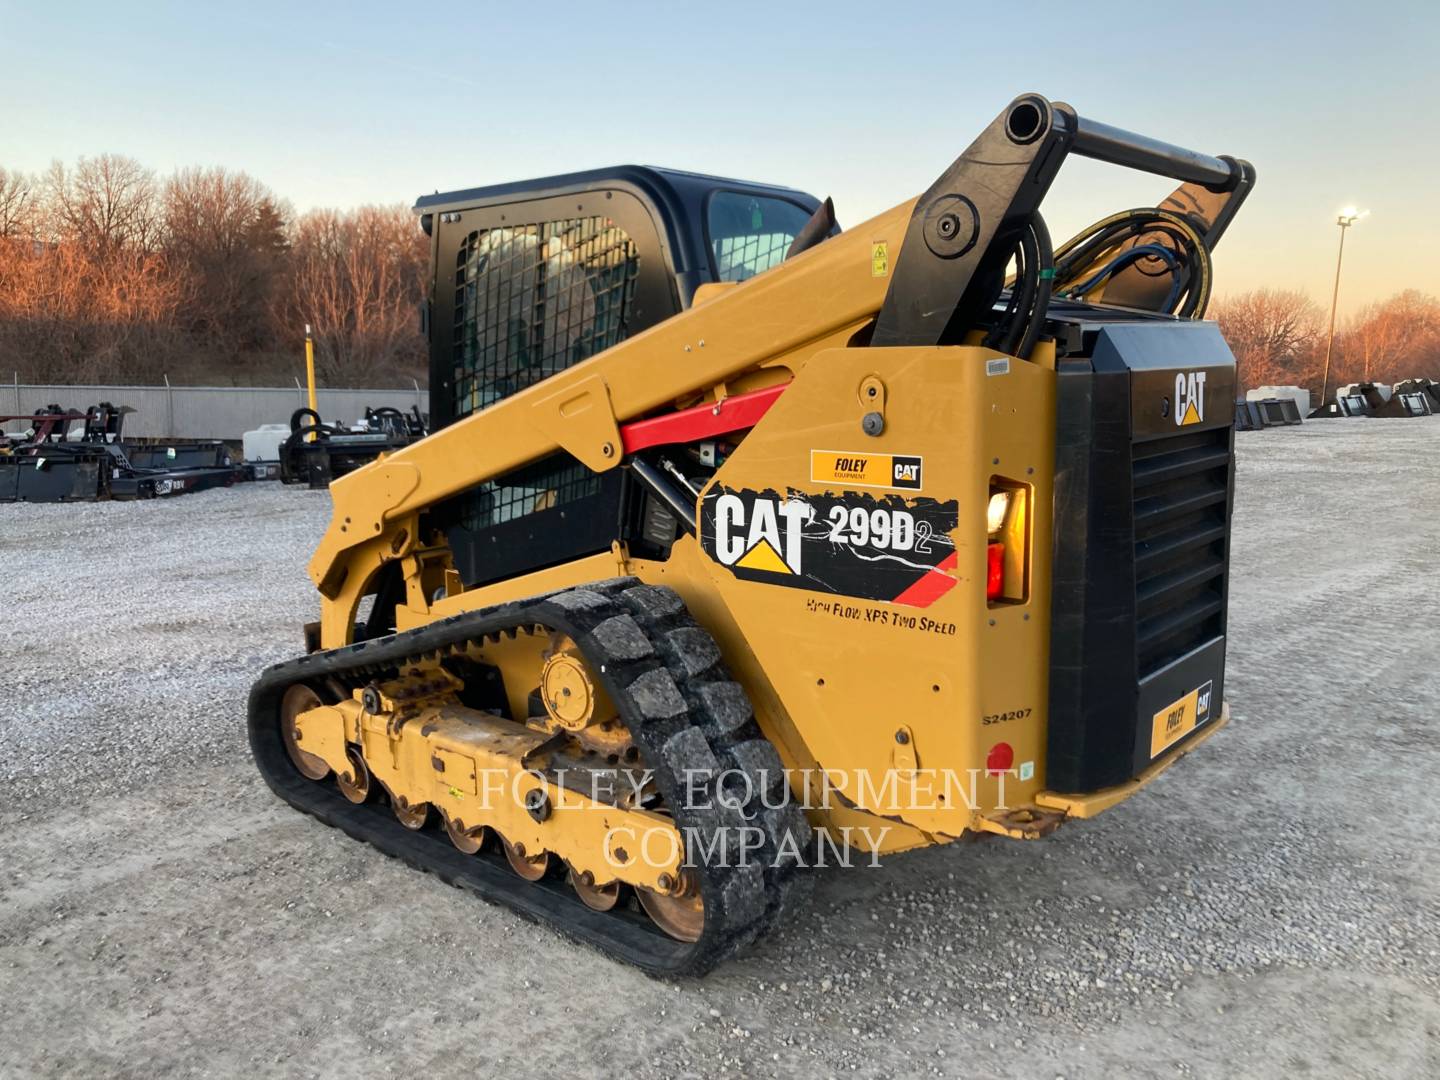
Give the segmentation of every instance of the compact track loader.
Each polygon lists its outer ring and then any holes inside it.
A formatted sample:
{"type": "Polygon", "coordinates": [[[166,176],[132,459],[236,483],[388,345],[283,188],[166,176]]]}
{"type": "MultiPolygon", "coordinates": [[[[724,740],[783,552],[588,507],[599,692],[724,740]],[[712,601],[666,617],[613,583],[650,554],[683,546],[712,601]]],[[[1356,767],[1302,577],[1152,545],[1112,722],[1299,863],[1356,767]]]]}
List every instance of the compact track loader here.
{"type": "Polygon", "coordinates": [[[293,806],[409,862],[653,972],[701,973],[782,920],[804,892],[809,865],[992,834],[1028,840],[1117,804],[1222,727],[1235,362],[1213,323],[1200,322],[1212,284],[1210,252],[1251,187],[1253,169],[1082,119],[1071,107],[1029,94],[1014,100],[921,196],[844,232],[826,203],[792,190],[634,166],[423,198],[416,206],[434,255],[428,306],[434,433],[332,483],[333,519],[310,565],[322,615],[306,628],[308,655],[265,671],[249,698],[250,745],[268,784],[293,806]],[[1181,181],[1164,204],[1117,213],[1054,249],[1038,208],[1058,170],[1072,153],[1181,181]]]}

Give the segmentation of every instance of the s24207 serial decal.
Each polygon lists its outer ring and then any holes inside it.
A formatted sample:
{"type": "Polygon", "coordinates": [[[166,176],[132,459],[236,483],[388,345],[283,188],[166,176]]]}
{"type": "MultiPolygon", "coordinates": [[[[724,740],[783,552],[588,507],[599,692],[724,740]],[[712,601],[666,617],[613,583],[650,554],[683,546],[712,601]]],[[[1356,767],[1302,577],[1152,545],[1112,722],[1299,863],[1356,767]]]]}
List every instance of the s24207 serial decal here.
{"type": "Polygon", "coordinates": [[[702,507],[701,540],[706,553],[741,579],[917,607],[927,606],[954,585],[955,545],[949,534],[957,527],[958,501],[846,492],[841,495],[780,494],[775,491],[734,490],[719,486],[707,493],[702,507]]]}

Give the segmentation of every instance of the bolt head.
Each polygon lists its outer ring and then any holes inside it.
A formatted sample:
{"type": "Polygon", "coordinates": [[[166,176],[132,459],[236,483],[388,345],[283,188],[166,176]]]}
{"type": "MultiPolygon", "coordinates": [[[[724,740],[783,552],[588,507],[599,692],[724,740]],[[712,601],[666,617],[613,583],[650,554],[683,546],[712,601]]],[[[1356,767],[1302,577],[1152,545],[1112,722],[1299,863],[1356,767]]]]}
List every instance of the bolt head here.
{"type": "Polygon", "coordinates": [[[923,235],[927,246],[935,256],[946,259],[956,258],[968,252],[978,240],[980,229],[979,215],[974,203],[968,198],[956,192],[936,198],[925,214],[923,235]]]}

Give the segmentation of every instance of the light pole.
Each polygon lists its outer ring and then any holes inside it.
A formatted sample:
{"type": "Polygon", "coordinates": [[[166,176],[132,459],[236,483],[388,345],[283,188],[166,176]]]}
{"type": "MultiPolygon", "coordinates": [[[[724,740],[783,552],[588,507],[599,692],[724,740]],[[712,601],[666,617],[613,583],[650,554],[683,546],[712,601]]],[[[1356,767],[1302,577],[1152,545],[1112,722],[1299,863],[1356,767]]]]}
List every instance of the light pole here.
{"type": "Polygon", "coordinates": [[[1340,240],[1329,325],[1319,405],[1322,409],[1325,405],[1328,382],[1328,376],[1331,362],[1341,268],[1346,230],[1357,221],[1367,215],[1369,211],[1359,211],[1352,205],[1341,210],[1337,216],[1337,224],[1340,229],[1340,240]]]}

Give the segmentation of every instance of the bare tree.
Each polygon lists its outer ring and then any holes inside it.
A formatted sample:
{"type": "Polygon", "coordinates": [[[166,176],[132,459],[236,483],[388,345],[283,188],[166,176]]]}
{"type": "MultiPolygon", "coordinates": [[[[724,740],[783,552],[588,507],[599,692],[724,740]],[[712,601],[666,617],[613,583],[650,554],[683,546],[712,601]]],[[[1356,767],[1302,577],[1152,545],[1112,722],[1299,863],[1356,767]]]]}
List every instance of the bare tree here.
{"type": "Polygon", "coordinates": [[[209,339],[218,351],[232,353],[268,345],[270,337],[267,314],[288,244],[283,210],[270,190],[246,174],[215,168],[180,170],[166,182],[163,194],[164,248],[186,287],[185,323],[192,332],[209,339]]]}
{"type": "Polygon", "coordinates": [[[24,237],[33,235],[36,224],[38,202],[34,177],[0,167],[0,239],[24,237]]]}
{"type": "Polygon", "coordinates": [[[174,323],[179,301],[178,283],[159,256],[125,249],[99,260],[83,245],[7,241],[11,246],[0,266],[0,360],[7,366],[50,381],[86,381],[150,377],[157,357],[163,357],[177,346],[174,323]]]}
{"type": "Polygon", "coordinates": [[[1219,300],[1213,307],[1212,312],[1237,359],[1240,387],[1282,383],[1306,384],[1320,381],[1315,349],[1321,338],[1324,321],[1322,310],[1307,296],[1297,291],[1262,289],[1219,300]]]}
{"type": "Polygon", "coordinates": [[[322,376],[331,384],[372,384],[425,374],[425,347],[417,331],[416,308],[424,286],[428,246],[413,215],[403,207],[367,207],[347,212],[320,210],[293,221],[289,208],[259,182],[243,173],[217,168],[181,170],[161,183],[136,161],[112,154],[55,164],[40,179],[0,169],[0,369],[44,381],[157,380],[163,375],[248,382],[295,370],[304,324],[314,325],[322,376]]]}
{"type": "Polygon", "coordinates": [[[423,372],[424,348],[417,331],[416,309],[421,293],[427,254],[426,244],[413,215],[403,206],[363,207],[353,212],[313,211],[298,220],[291,248],[289,285],[275,313],[294,341],[305,323],[313,326],[320,372],[327,380],[370,381],[383,373],[423,372]]]}
{"type": "Polygon", "coordinates": [[[1337,340],[1341,361],[1338,370],[1342,372],[1341,381],[1380,381],[1392,383],[1412,376],[1440,377],[1440,300],[1415,290],[1407,290],[1384,301],[1367,306],[1353,317],[1337,340]]]}
{"type": "Polygon", "coordinates": [[[105,154],[92,158],[80,158],[72,171],[58,161],[53,163],[46,178],[53,219],[54,239],[91,245],[106,254],[126,248],[150,252],[158,242],[161,218],[158,187],[153,174],[131,158],[116,155],[105,154]]]}

